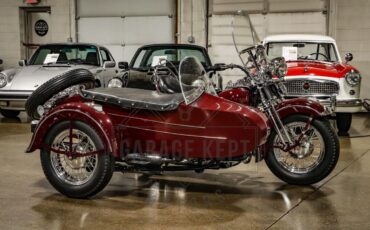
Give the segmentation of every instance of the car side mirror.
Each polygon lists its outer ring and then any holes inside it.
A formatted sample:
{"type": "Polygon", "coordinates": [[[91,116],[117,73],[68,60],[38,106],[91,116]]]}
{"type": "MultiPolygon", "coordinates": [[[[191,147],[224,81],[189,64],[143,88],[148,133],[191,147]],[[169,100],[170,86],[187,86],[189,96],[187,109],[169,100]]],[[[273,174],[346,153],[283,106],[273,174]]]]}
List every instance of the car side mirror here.
{"type": "Polygon", "coordinates": [[[27,66],[27,60],[23,59],[24,60],[21,60],[18,62],[19,66],[27,66]]]}
{"type": "Polygon", "coordinates": [[[118,65],[119,70],[120,69],[127,70],[129,69],[129,65],[128,62],[119,62],[118,65]]]}
{"type": "Polygon", "coordinates": [[[1,58],[0,61],[0,65],[3,64],[3,60],[1,58]]]}
{"type": "Polygon", "coordinates": [[[114,68],[116,65],[117,64],[113,61],[105,61],[103,65],[104,70],[105,69],[110,68],[114,68]]]}
{"type": "Polygon", "coordinates": [[[345,57],[346,64],[351,61],[353,60],[353,54],[351,53],[347,53],[346,52],[345,57]]]}

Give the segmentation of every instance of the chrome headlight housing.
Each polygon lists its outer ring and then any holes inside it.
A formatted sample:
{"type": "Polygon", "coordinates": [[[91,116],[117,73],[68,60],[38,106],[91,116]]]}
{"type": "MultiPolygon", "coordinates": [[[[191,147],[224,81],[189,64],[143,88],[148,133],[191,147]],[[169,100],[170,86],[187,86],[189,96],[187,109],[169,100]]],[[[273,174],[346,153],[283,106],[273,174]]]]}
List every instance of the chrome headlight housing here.
{"type": "Polygon", "coordinates": [[[288,69],[287,64],[284,57],[279,57],[272,59],[270,63],[270,67],[272,74],[278,77],[278,78],[282,78],[286,76],[288,69]]]}
{"type": "Polygon", "coordinates": [[[0,88],[2,88],[6,86],[8,82],[7,80],[7,76],[5,74],[1,73],[0,74],[0,88]]]}
{"type": "Polygon", "coordinates": [[[118,78],[115,78],[111,79],[108,83],[108,88],[121,88],[123,86],[123,82],[118,78]]]}
{"type": "Polygon", "coordinates": [[[352,70],[345,75],[345,79],[348,85],[350,85],[352,87],[359,85],[361,81],[361,77],[360,73],[354,70],[352,70]]]}

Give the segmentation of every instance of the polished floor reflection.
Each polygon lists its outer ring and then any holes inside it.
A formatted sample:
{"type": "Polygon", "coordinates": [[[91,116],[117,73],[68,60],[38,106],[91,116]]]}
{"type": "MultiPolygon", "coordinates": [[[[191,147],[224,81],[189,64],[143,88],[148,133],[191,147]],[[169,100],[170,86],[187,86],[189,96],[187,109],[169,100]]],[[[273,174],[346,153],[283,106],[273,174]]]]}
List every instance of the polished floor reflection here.
{"type": "Polygon", "coordinates": [[[91,229],[257,229],[370,229],[370,223],[370,167],[370,136],[362,137],[370,134],[370,114],[356,115],[351,133],[352,138],[341,138],[341,156],[337,168],[325,181],[308,187],[290,186],[277,179],[269,172],[264,163],[238,166],[227,170],[207,171],[201,174],[190,172],[166,173],[162,175],[125,174],[116,173],[107,188],[92,200],[75,200],[66,198],[55,191],[44,178],[37,153],[23,154],[31,137],[25,116],[15,120],[0,118],[0,160],[3,164],[0,168],[0,229],[91,229]]]}

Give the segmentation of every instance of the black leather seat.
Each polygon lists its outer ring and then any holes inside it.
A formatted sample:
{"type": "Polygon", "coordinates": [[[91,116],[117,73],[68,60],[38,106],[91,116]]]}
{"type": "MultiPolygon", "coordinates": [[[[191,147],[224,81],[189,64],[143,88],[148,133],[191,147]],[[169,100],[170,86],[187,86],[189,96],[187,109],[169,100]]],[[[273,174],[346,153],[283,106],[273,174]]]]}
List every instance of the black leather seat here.
{"type": "Polygon", "coordinates": [[[68,60],[67,56],[65,52],[60,52],[58,57],[57,62],[67,62],[68,60]]]}
{"type": "MultiPolygon", "coordinates": [[[[158,86],[159,86],[159,90],[163,93],[171,94],[180,93],[182,92],[181,89],[180,83],[178,79],[178,76],[170,69],[166,67],[163,68],[158,70],[158,75],[160,79],[158,86]]],[[[195,87],[189,85],[183,84],[182,83],[182,87],[185,92],[195,88],[195,87]]]]}
{"type": "Polygon", "coordinates": [[[130,108],[145,109],[163,111],[168,111],[177,109],[179,104],[184,101],[183,95],[180,93],[168,94],[164,94],[156,92],[156,91],[140,89],[132,88],[97,88],[93,89],[87,90],[82,90],[83,97],[94,100],[94,101],[103,102],[111,104],[125,108],[130,108]]]}
{"type": "Polygon", "coordinates": [[[97,57],[97,53],[95,52],[88,52],[86,56],[86,62],[93,65],[97,65],[98,61],[97,57]]]}

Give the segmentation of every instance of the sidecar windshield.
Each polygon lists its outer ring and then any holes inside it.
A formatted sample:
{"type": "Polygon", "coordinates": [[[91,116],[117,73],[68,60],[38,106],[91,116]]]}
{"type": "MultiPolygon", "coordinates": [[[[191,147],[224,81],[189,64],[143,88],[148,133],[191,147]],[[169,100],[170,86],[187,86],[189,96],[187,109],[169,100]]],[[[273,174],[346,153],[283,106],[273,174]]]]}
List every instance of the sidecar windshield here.
{"type": "Polygon", "coordinates": [[[196,57],[188,56],[183,59],[180,63],[179,68],[179,78],[181,90],[186,104],[190,104],[198,98],[205,92],[213,95],[217,95],[212,82],[206,72],[201,63],[196,57]]]}

